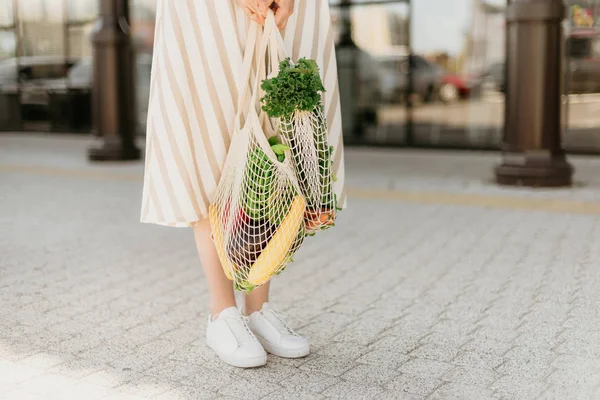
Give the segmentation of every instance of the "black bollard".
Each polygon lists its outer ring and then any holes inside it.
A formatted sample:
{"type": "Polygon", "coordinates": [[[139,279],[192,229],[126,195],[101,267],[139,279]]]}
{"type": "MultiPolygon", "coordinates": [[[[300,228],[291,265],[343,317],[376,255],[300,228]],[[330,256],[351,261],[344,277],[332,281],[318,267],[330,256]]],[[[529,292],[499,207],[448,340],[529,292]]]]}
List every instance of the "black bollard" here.
{"type": "Polygon", "coordinates": [[[509,3],[507,11],[507,53],[506,76],[506,98],[503,158],[501,165],[497,166],[495,172],[497,183],[504,185],[519,185],[537,187],[548,187],[569,186],[572,182],[573,169],[566,159],[561,140],[561,101],[563,74],[563,35],[562,24],[565,14],[565,7],[562,0],[514,0],[509,3]]]}
{"type": "Polygon", "coordinates": [[[128,27],[129,17],[128,0],[100,0],[100,18],[92,39],[94,51],[93,70],[93,122],[94,132],[98,137],[99,143],[89,149],[88,158],[94,161],[106,161],[135,160],[140,158],[140,151],[135,144],[135,136],[136,124],[134,74],[133,70],[134,58],[128,27]]]}

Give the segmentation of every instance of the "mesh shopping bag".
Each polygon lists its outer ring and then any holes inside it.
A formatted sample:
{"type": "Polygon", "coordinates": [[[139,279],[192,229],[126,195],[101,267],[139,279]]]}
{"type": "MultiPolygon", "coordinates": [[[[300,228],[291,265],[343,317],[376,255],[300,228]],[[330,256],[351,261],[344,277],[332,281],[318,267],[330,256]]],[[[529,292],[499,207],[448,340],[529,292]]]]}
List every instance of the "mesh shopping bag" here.
{"type": "Polygon", "coordinates": [[[246,83],[238,102],[238,114],[236,118],[236,126],[223,172],[214,200],[209,209],[209,214],[214,242],[224,270],[228,278],[234,281],[236,289],[248,292],[267,282],[276,274],[280,273],[291,260],[306,236],[304,220],[308,204],[300,189],[289,149],[273,130],[269,119],[260,108],[259,93],[259,84],[267,75],[267,57],[271,62],[271,69],[277,66],[275,57],[269,56],[273,48],[273,34],[278,32],[273,18],[268,18],[260,42],[257,47],[259,29],[255,23],[249,30],[243,66],[245,79],[241,82],[252,82],[252,91],[246,83]]]}
{"type": "Polygon", "coordinates": [[[336,178],[333,172],[333,159],[334,149],[327,141],[328,129],[322,102],[322,94],[325,90],[320,77],[318,65],[314,60],[302,58],[295,62],[287,55],[283,41],[277,30],[271,39],[271,45],[278,47],[278,52],[271,52],[272,57],[279,54],[278,75],[264,81],[261,86],[265,93],[261,100],[263,109],[269,116],[277,121],[277,126],[283,143],[290,148],[292,163],[301,191],[307,202],[307,209],[305,220],[307,233],[311,234],[334,225],[336,214],[339,209],[333,185],[336,178]]]}

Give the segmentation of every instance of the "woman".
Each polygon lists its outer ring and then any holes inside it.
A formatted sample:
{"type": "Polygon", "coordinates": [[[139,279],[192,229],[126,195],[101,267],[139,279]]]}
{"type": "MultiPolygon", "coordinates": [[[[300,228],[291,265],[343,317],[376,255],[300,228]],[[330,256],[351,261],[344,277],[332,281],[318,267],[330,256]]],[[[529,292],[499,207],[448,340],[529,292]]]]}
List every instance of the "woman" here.
{"type": "Polygon", "coordinates": [[[278,356],[292,358],[306,356],[310,350],[309,342],[294,332],[268,302],[269,284],[260,287],[247,296],[241,310],[237,308],[232,284],[223,273],[212,239],[207,210],[218,185],[231,137],[239,92],[246,33],[251,24],[264,24],[269,7],[274,10],[277,24],[282,32],[288,50],[294,59],[304,56],[318,61],[326,91],[323,98],[329,127],[329,143],[335,147],[334,168],[338,178],[335,189],[341,206],[345,204],[343,154],[336,65],[330,16],[327,0],[182,0],[178,1],[158,0],[156,31],[148,117],[145,175],[141,222],[177,227],[193,227],[198,250],[210,291],[210,313],[206,335],[207,344],[226,363],[239,367],[254,367],[266,364],[266,351],[278,356]]]}

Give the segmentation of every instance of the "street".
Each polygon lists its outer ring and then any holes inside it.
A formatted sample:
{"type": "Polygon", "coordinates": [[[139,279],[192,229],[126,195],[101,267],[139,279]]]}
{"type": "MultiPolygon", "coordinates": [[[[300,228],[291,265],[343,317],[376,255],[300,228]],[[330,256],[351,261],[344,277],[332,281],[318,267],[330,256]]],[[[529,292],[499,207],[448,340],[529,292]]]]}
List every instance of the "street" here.
{"type": "Polygon", "coordinates": [[[266,368],[242,370],[223,365],[204,345],[208,295],[191,230],[139,224],[143,163],[90,164],[85,160],[89,138],[18,133],[0,135],[0,371],[0,400],[187,399],[385,399],[430,400],[599,399],[600,395],[600,158],[573,157],[576,185],[568,189],[502,188],[491,182],[497,153],[347,149],[349,208],[342,213],[336,227],[307,241],[291,266],[273,282],[272,300],[300,333],[311,338],[313,353],[305,359],[287,360],[270,357],[266,368]]]}

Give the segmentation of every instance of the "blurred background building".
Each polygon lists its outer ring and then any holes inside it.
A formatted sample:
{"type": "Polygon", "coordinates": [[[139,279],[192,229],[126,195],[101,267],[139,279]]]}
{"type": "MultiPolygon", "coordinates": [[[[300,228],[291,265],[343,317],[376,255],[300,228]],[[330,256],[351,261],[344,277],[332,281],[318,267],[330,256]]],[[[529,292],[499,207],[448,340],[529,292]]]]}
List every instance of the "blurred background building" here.
{"type": "MultiPolygon", "coordinates": [[[[459,148],[483,148],[496,149],[500,147],[504,122],[505,9],[508,0],[421,0],[417,1],[363,0],[330,0],[336,38],[345,127],[346,144],[399,146],[408,145],[459,148]]],[[[98,14],[98,0],[0,0],[0,131],[78,132],[85,134],[91,131],[92,46],[90,40],[98,14]]],[[[567,151],[600,153],[600,40],[599,31],[600,0],[568,0],[564,27],[565,52],[564,75],[564,145],[567,151]]],[[[136,53],[135,73],[138,135],[144,135],[154,34],[155,0],[130,0],[131,12],[130,28],[136,53]]]]}

